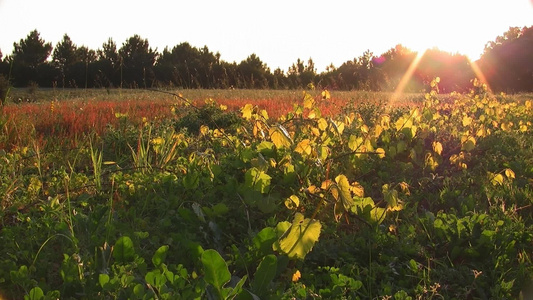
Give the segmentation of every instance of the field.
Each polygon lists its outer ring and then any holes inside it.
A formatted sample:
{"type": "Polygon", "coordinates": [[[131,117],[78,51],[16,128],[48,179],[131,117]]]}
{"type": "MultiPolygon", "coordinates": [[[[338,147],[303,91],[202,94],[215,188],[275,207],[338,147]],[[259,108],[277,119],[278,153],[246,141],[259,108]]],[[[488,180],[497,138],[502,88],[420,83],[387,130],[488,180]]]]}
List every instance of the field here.
{"type": "Polygon", "coordinates": [[[13,90],[0,115],[0,299],[448,299],[528,299],[533,290],[533,97],[529,95],[491,95],[481,84],[471,93],[438,95],[435,81],[431,93],[394,95],[385,93],[357,92],[222,90],[145,91],[141,90],[13,90]]]}

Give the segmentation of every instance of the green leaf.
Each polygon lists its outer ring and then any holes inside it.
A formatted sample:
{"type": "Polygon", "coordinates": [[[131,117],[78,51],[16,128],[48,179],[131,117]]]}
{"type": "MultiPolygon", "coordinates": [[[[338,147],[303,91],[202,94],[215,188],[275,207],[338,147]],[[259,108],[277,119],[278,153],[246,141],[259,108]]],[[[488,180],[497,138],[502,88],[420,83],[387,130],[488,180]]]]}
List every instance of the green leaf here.
{"type": "Polygon", "coordinates": [[[127,236],[121,236],[117,241],[113,249],[113,256],[116,261],[120,263],[127,263],[133,261],[135,254],[133,243],[131,239],[127,236]]]}
{"type": "Polygon", "coordinates": [[[220,294],[222,288],[231,278],[231,274],[225,261],[217,251],[212,249],[208,249],[203,252],[201,256],[201,261],[203,265],[205,274],[204,279],[207,283],[212,285],[220,294]]]}
{"type": "Polygon", "coordinates": [[[158,248],[160,249],[156,250],[156,251],[152,258],[152,263],[153,263],[155,267],[159,267],[164,261],[167,255],[167,254],[169,247],[170,246],[165,245],[160,247],[158,248]]]}
{"type": "Polygon", "coordinates": [[[263,171],[262,171],[254,167],[248,170],[245,175],[245,186],[252,189],[252,190],[257,191],[263,193],[267,193],[270,187],[271,177],[263,171]]]}
{"type": "Polygon", "coordinates": [[[271,254],[264,257],[258,267],[256,272],[251,286],[253,291],[260,297],[266,294],[268,287],[274,278],[276,274],[277,270],[277,257],[271,254]]]}
{"type": "Polygon", "coordinates": [[[35,287],[31,289],[28,295],[29,296],[25,296],[24,299],[33,300],[37,300],[44,299],[44,294],[43,290],[39,287],[35,287]]]}
{"type": "Polygon", "coordinates": [[[321,230],[321,224],[318,220],[306,219],[304,217],[301,213],[296,213],[293,221],[291,225],[279,240],[279,244],[273,246],[275,249],[284,253],[291,259],[302,259],[309,253],[316,242],[318,241],[321,230]]]}
{"type": "Polygon", "coordinates": [[[110,279],[110,276],[107,274],[99,274],[99,283],[102,288],[104,288],[104,287],[108,282],[109,284],[110,279]]]}
{"type": "MultiPolygon", "coordinates": [[[[253,238],[253,243],[255,248],[259,250],[264,255],[272,253],[272,246],[274,242],[279,238],[276,234],[276,230],[271,227],[267,227],[263,229],[253,238]]],[[[286,227],[288,228],[290,225],[286,227]]],[[[281,236],[282,232],[280,235],[281,236]]]]}

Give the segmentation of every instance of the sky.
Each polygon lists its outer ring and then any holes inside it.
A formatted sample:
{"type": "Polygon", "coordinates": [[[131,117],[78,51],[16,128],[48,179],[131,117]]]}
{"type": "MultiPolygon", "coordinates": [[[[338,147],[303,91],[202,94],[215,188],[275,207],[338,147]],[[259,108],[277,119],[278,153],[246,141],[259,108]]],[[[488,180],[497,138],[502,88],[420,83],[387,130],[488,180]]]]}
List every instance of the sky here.
{"type": "Polygon", "coordinates": [[[299,58],[305,61],[312,57],[318,72],[322,72],[329,64],[336,66],[360,56],[368,49],[377,56],[399,44],[418,52],[435,47],[448,52],[465,54],[474,59],[479,58],[487,42],[492,41],[511,27],[533,26],[533,0],[353,0],[349,1],[331,0],[326,1],[274,0],[265,1],[237,0],[175,0],[94,0],[90,1],[70,0],[0,0],[0,49],[5,56],[13,52],[13,43],[25,38],[32,30],[37,29],[44,40],[55,46],[66,32],[77,46],[84,45],[95,51],[111,37],[119,46],[136,33],[148,41],[151,47],[161,52],[167,46],[171,48],[183,42],[187,42],[196,47],[208,46],[210,51],[220,53],[223,60],[238,63],[254,52],[272,71],[278,67],[285,71],[299,58]]]}

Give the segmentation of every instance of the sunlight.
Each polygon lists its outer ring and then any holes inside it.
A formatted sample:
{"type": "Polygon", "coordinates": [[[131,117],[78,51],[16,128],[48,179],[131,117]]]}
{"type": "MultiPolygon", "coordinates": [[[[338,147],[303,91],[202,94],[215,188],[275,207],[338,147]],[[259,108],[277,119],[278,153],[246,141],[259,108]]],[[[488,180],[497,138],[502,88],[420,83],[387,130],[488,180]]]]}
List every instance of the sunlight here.
{"type": "MultiPolygon", "coordinates": [[[[412,61],[404,75],[402,77],[399,83],[389,101],[389,105],[393,104],[404,91],[405,88],[411,79],[414,73],[420,62],[426,53],[430,48],[426,48],[422,51],[417,51],[417,55],[413,61],[412,61]]],[[[492,91],[490,86],[485,76],[478,65],[475,60],[471,59],[468,55],[465,55],[473,72],[475,76],[479,81],[487,86],[488,91],[492,91]]]]}
{"type": "Polygon", "coordinates": [[[417,55],[410,65],[406,72],[402,77],[391,98],[389,102],[389,105],[396,101],[398,97],[402,94],[407,84],[412,77],[413,74],[421,60],[427,50],[423,50],[425,51],[418,51],[417,55]]]}
{"type": "Polygon", "coordinates": [[[471,67],[475,75],[481,83],[486,84],[488,91],[490,92],[492,91],[490,86],[483,73],[475,61],[471,59],[467,56],[468,59],[471,67]]]}

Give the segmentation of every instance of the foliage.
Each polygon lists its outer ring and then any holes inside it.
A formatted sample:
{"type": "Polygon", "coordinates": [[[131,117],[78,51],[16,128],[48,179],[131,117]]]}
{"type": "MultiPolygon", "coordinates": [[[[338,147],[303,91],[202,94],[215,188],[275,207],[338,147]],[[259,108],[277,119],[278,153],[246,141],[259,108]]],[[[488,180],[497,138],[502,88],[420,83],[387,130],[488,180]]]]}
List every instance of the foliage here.
{"type": "MultiPolygon", "coordinates": [[[[6,299],[90,298],[243,299],[329,298],[334,299],[422,299],[517,298],[533,273],[532,189],[532,100],[489,93],[484,85],[474,80],[472,92],[441,97],[437,93],[439,79],[433,79],[423,102],[409,108],[375,104],[343,106],[334,114],[326,114],[323,103],[335,97],[335,92],[314,96],[305,91],[294,101],[292,109],[278,118],[252,102],[231,113],[231,123],[215,116],[229,114],[213,101],[198,109],[174,104],[164,121],[134,122],[134,111],[116,112],[117,126],[79,138],[76,147],[65,149],[58,140],[43,145],[31,137],[0,151],[0,206],[0,293],[6,299]],[[198,126],[198,130],[184,130],[185,126],[198,126]],[[210,114],[190,118],[204,110],[210,114]]],[[[13,123],[6,123],[2,133],[12,132],[13,123]]]]}

